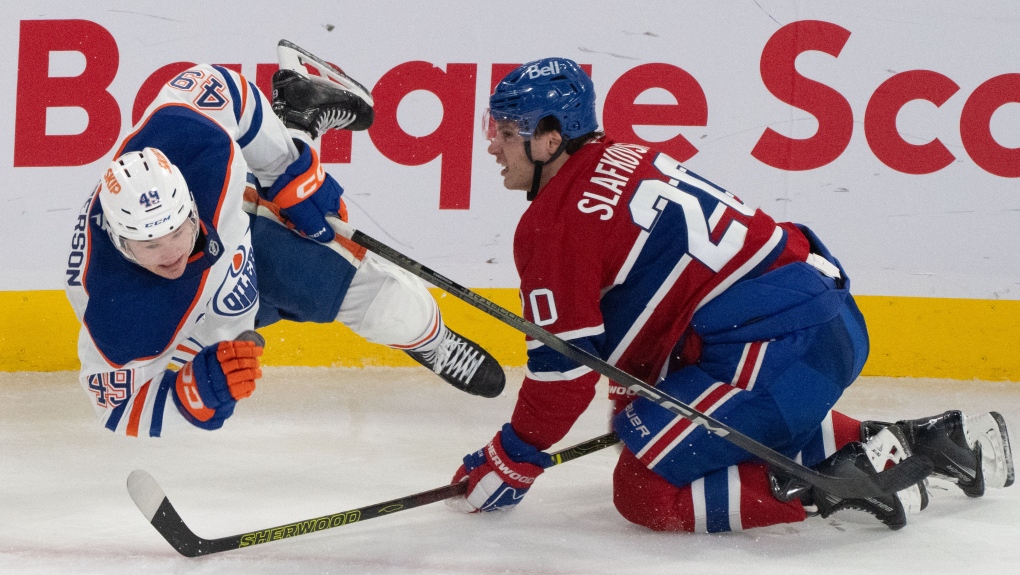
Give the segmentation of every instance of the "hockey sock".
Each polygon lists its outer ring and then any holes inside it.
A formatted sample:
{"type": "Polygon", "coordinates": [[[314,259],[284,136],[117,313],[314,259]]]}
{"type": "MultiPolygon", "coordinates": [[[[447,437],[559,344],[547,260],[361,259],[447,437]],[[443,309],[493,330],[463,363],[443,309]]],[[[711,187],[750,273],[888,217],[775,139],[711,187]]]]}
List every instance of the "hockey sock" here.
{"type": "Polygon", "coordinates": [[[427,356],[437,348],[446,336],[448,330],[443,321],[442,316],[437,310],[436,318],[423,335],[415,341],[419,342],[410,347],[406,348],[402,346],[399,348],[409,352],[421,353],[427,356]]]}
{"type": "Polygon", "coordinates": [[[781,502],[771,495],[765,463],[747,462],[719,470],[684,487],[676,487],[650,470],[625,449],[622,453],[614,472],[614,504],[623,517],[634,523],[658,531],[711,532],[737,531],[754,527],[804,521],[807,513],[798,501],[781,502]]]}
{"type": "Polygon", "coordinates": [[[833,435],[835,439],[835,447],[837,451],[849,442],[863,441],[861,430],[861,421],[848,416],[834,410],[831,413],[833,431],[833,435]]]}

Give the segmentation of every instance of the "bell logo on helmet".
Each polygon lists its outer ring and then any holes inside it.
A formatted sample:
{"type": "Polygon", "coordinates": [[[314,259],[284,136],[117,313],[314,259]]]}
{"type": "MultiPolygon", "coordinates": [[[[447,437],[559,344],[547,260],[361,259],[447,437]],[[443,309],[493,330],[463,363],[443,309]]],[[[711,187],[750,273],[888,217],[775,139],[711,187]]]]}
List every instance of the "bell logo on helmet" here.
{"type": "Polygon", "coordinates": [[[526,71],[527,74],[530,79],[536,79],[543,76],[552,76],[560,74],[561,69],[558,61],[554,60],[549,65],[541,67],[536,64],[529,67],[526,71]]]}
{"type": "Polygon", "coordinates": [[[530,141],[542,118],[551,116],[559,122],[560,132],[567,141],[598,130],[598,122],[596,116],[594,86],[589,76],[572,60],[559,57],[542,59],[523,64],[505,76],[497,85],[489,100],[491,118],[497,121],[512,121],[516,123],[519,135],[530,141]]]}

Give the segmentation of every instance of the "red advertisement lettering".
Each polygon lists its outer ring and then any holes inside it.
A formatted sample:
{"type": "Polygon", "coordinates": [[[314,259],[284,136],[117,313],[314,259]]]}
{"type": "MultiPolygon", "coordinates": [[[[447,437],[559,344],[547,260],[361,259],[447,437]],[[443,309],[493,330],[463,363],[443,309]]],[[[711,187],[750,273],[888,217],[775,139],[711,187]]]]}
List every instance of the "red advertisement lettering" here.
{"type": "MultiPolygon", "coordinates": [[[[326,164],[330,163],[347,164],[351,163],[352,132],[348,130],[330,130],[320,136],[320,162],[326,164]]],[[[279,64],[256,64],[255,84],[264,95],[271,101],[272,97],[272,76],[279,68],[279,64]]],[[[272,110],[265,110],[264,114],[273,114],[272,110]]]]}
{"type": "Polygon", "coordinates": [[[473,64],[448,64],[446,72],[426,62],[415,61],[399,65],[388,72],[380,79],[372,91],[375,101],[375,122],[368,132],[377,149],[390,160],[409,166],[422,165],[442,156],[439,209],[470,209],[470,182],[474,125],[474,108],[477,65],[473,64]],[[430,91],[438,97],[443,106],[443,117],[440,124],[433,133],[422,137],[409,136],[400,126],[397,117],[397,108],[404,97],[416,90],[430,91]]]}
{"type": "Polygon", "coordinates": [[[117,101],[107,90],[118,72],[119,56],[116,41],[106,29],[96,23],[84,20],[22,20],[20,27],[15,125],[14,167],[73,166],[88,164],[105,156],[115,143],[120,131],[121,115],[117,101]],[[88,124],[82,133],[70,135],[46,133],[47,109],[59,107],[83,108],[88,117],[88,124]],[[85,57],[85,67],[80,75],[72,77],[50,77],[50,52],[77,51],[85,57]]]}
{"type": "Polygon", "coordinates": [[[603,114],[605,132],[616,140],[653,146],[681,162],[688,160],[699,151],[682,134],[663,142],[649,142],[639,138],[632,127],[637,125],[676,126],[706,126],[708,119],[708,104],[703,90],[695,78],[681,68],[669,64],[654,63],[638,66],[623,74],[610,88],[606,96],[603,114]],[[663,88],[676,98],[678,104],[635,104],[636,97],[651,88],[663,88]]]}
{"type": "Polygon", "coordinates": [[[949,78],[936,72],[924,70],[913,70],[894,75],[879,86],[869,101],[865,115],[865,132],[868,143],[876,157],[890,168],[907,174],[930,174],[942,169],[954,161],[955,157],[938,138],[921,145],[912,144],[904,140],[897,129],[896,120],[899,111],[909,102],[920,99],[928,101],[940,108],[960,87],[949,78]]]}
{"type": "Polygon", "coordinates": [[[780,169],[795,171],[815,169],[834,161],[849,145],[853,128],[853,116],[851,106],[844,97],[832,88],[796,73],[795,63],[797,56],[808,51],[820,51],[837,58],[850,35],[849,31],[837,25],[819,21],[798,21],[784,26],[771,37],[763,50],[760,63],[761,76],[766,88],[781,101],[812,114],[818,120],[818,130],[812,137],[804,139],[788,138],[768,127],[750,154],[765,164],[780,169]]]}
{"type": "MultiPolygon", "coordinates": [[[[121,107],[108,90],[118,72],[119,52],[115,38],[101,25],[87,20],[23,20],[20,24],[14,143],[14,167],[76,166],[91,163],[113,153],[121,130],[121,107]],[[47,115],[51,108],[76,108],[84,111],[89,121],[80,134],[47,133],[47,115]],[[84,57],[84,69],[76,76],[61,76],[61,71],[49,69],[52,53],[74,51],[84,57]]],[[[413,61],[400,64],[384,74],[372,90],[376,102],[375,123],[366,134],[386,159],[406,166],[421,166],[440,158],[439,209],[470,209],[473,149],[476,133],[475,96],[478,83],[476,63],[453,63],[440,67],[427,62],[413,61]],[[410,135],[398,122],[397,111],[405,97],[419,90],[435,95],[442,105],[442,118],[436,130],[424,136],[410,135]]],[[[799,55],[816,50],[837,59],[850,38],[850,31],[830,22],[807,20],[784,25],[765,43],[759,61],[762,84],[777,100],[815,117],[819,128],[810,138],[794,138],[767,127],[749,154],[757,160],[776,169],[797,171],[817,169],[834,161],[848,148],[854,128],[853,112],[847,99],[833,88],[799,74],[795,65],[799,55]]],[[[682,162],[698,154],[698,149],[681,134],[663,142],[646,142],[635,133],[634,126],[708,126],[708,101],[697,79],[676,65],[652,62],[629,69],[614,81],[596,84],[602,107],[603,129],[615,140],[651,145],[682,162]],[[677,102],[665,104],[636,103],[640,96],[653,87],[669,92],[677,102]]],[[[894,171],[915,175],[932,174],[952,165],[957,158],[938,137],[922,144],[907,140],[897,129],[897,114],[912,101],[922,100],[940,108],[961,90],[954,80],[933,70],[910,70],[896,73],[881,83],[868,100],[863,119],[866,142],[877,159],[894,171]]],[[[998,110],[1007,104],[1020,102],[1020,73],[1005,73],[983,82],[966,100],[958,123],[964,149],[979,168],[998,177],[1020,178],[1020,148],[1005,147],[993,138],[991,121],[998,110]]],[[[174,62],[160,66],[141,82],[131,107],[131,122],[136,124],[161,88],[193,64],[174,62]]],[[[352,162],[352,131],[333,129],[322,136],[319,155],[322,164],[352,162]]],[[[279,67],[274,63],[255,66],[254,84],[271,100],[271,76],[279,67]]],[[[492,63],[488,83],[491,89],[519,63],[492,63]]],[[[240,64],[226,64],[227,68],[241,73],[240,64]]],[[[591,64],[581,66],[591,76],[591,64]]]]}
{"type": "Polygon", "coordinates": [[[960,127],[962,140],[964,147],[974,162],[983,169],[997,176],[1014,178],[1020,176],[1020,148],[1005,148],[995,141],[992,135],[990,126],[992,115],[1002,106],[1008,103],[1020,103],[1020,74],[1012,73],[993,77],[977,87],[966,102],[961,114],[960,127]]]}

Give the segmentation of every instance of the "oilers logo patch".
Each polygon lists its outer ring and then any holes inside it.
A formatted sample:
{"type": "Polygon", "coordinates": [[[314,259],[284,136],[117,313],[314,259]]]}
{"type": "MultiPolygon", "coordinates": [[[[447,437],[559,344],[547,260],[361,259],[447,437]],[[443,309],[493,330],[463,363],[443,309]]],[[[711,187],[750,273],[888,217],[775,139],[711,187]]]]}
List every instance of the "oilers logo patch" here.
{"type": "Polygon", "coordinates": [[[213,308],[215,313],[224,316],[239,316],[251,310],[258,301],[258,292],[253,252],[242,246],[231,256],[229,270],[213,299],[213,308]]]}

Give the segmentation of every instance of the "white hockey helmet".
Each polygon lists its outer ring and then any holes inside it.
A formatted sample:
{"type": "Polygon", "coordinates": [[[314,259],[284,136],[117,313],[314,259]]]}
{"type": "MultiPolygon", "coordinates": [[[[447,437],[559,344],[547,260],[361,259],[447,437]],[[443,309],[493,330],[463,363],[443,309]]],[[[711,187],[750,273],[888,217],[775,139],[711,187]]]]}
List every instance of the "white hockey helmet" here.
{"type": "Polygon", "coordinates": [[[143,241],[159,238],[176,230],[190,219],[195,225],[196,237],[198,232],[197,210],[193,197],[181,172],[157,149],[148,147],[140,151],[125,153],[111,163],[102,178],[99,195],[105,222],[104,226],[118,250],[130,261],[137,262],[124,243],[126,239],[143,241]]]}

